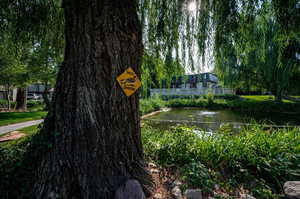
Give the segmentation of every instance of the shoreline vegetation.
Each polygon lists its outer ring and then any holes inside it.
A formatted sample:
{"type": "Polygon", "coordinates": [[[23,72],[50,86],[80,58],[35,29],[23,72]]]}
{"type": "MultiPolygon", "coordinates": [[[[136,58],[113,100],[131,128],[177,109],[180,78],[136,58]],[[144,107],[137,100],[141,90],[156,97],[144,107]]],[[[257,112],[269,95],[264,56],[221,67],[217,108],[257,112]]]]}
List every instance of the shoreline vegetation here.
{"type": "Polygon", "coordinates": [[[283,113],[300,114],[300,103],[295,102],[287,100],[283,100],[281,103],[274,101],[274,96],[247,96],[225,95],[218,96],[210,95],[203,96],[172,96],[168,98],[162,98],[158,96],[146,99],[140,99],[140,114],[142,115],[156,111],[160,110],[162,108],[173,108],[190,107],[205,108],[215,110],[220,110],[225,109],[241,111],[254,112],[264,112],[275,113],[279,112],[283,113]]]}
{"type": "Polygon", "coordinates": [[[201,189],[204,195],[216,197],[216,192],[219,198],[239,198],[238,194],[249,194],[260,199],[273,199],[284,198],[283,185],[286,181],[294,181],[299,179],[300,173],[300,133],[299,129],[265,129],[258,126],[254,126],[245,128],[238,134],[234,134],[230,129],[223,129],[216,133],[212,134],[207,134],[200,129],[183,126],[164,131],[144,125],[142,136],[145,154],[147,160],[165,168],[175,167],[180,175],[179,180],[184,183],[181,187],[182,190],[193,188],[201,189]]]}

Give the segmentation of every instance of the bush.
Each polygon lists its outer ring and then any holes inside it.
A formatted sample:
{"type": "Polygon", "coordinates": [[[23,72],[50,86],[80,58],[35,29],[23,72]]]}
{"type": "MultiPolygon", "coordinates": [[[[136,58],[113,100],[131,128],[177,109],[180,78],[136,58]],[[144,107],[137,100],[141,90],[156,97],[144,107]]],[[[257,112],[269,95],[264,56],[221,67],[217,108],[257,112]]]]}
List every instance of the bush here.
{"type": "MultiPolygon", "coordinates": [[[[6,109],[8,104],[7,105],[7,100],[4,100],[0,99],[0,108],[2,109],[6,109]]],[[[15,107],[16,102],[15,104],[15,102],[10,102],[11,104],[11,108],[15,107]]]]}
{"type": "MultiPolygon", "coordinates": [[[[31,109],[35,109],[41,107],[45,106],[44,105],[43,101],[32,100],[28,100],[27,103],[27,108],[31,109]]],[[[0,108],[6,109],[7,107],[7,101],[5,100],[0,100],[0,108]]],[[[11,100],[11,108],[14,109],[16,105],[16,102],[12,102],[11,100]]]]}
{"type": "Polygon", "coordinates": [[[0,195],[3,196],[5,195],[5,198],[28,199],[32,198],[30,191],[30,184],[33,183],[32,180],[33,175],[32,174],[32,163],[36,160],[30,160],[33,162],[24,161],[24,156],[29,146],[31,141],[31,137],[27,137],[21,141],[14,144],[10,144],[6,147],[0,146],[0,177],[1,175],[0,182],[0,195]]]}
{"type": "Polygon", "coordinates": [[[205,165],[204,165],[200,162],[192,161],[192,162],[184,166],[181,170],[182,179],[186,182],[186,184],[184,188],[189,187],[196,188],[200,188],[203,190],[208,192],[211,191],[214,184],[214,180],[213,180],[211,175],[209,169],[207,169],[205,165]]]}
{"type": "Polygon", "coordinates": [[[34,198],[32,194],[36,171],[41,161],[41,159],[47,151],[51,150],[52,146],[53,136],[57,136],[57,133],[46,135],[48,134],[41,133],[41,129],[42,125],[37,125],[22,129],[22,132],[28,135],[17,140],[4,143],[0,143],[0,196],[5,196],[0,198],[11,199],[30,199],[34,198]]]}
{"type": "Polygon", "coordinates": [[[165,102],[163,100],[158,97],[153,97],[155,98],[141,99],[140,102],[140,114],[143,115],[151,112],[156,111],[164,107],[165,107],[165,102]]]}
{"type": "Polygon", "coordinates": [[[215,97],[213,93],[208,93],[206,96],[206,98],[208,102],[209,105],[212,105],[214,103],[214,99],[215,97]]]}
{"type": "Polygon", "coordinates": [[[285,112],[300,113],[300,103],[290,103],[284,102],[280,103],[273,101],[267,100],[259,101],[250,99],[240,98],[234,95],[216,95],[210,94],[203,96],[168,96],[166,101],[165,97],[157,97],[145,99],[140,100],[140,110],[141,114],[145,114],[154,111],[161,109],[159,108],[168,107],[174,108],[183,107],[193,107],[215,109],[213,110],[222,109],[228,109],[241,111],[256,112],[285,112]]]}
{"type": "MultiPolygon", "coordinates": [[[[178,127],[172,130],[162,132],[162,131],[148,127],[143,128],[143,142],[146,157],[151,160],[163,165],[175,165],[179,168],[184,168],[183,176],[189,176],[188,184],[191,186],[203,186],[208,180],[202,182],[204,167],[215,172],[217,174],[212,178],[227,179],[228,184],[232,187],[236,187],[243,184],[251,190],[253,190],[253,194],[259,198],[267,198],[268,193],[281,193],[283,182],[299,179],[300,173],[300,133],[299,129],[273,129],[272,132],[263,130],[260,126],[254,126],[245,129],[238,135],[228,133],[222,134],[207,135],[202,130],[197,130],[198,134],[195,133],[196,129],[184,127],[178,127]],[[196,167],[202,171],[195,172],[196,167]],[[204,165],[194,165],[195,163],[204,165]]],[[[210,179],[207,175],[205,178],[210,179]]]]}
{"type": "Polygon", "coordinates": [[[223,95],[215,95],[215,98],[218,99],[232,100],[236,100],[241,98],[237,95],[229,94],[225,94],[223,95]]]}
{"type": "Polygon", "coordinates": [[[43,101],[37,100],[28,100],[27,103],[27,108],[32,108],[38,106],[40,106],[44,104],[43,101]]]}

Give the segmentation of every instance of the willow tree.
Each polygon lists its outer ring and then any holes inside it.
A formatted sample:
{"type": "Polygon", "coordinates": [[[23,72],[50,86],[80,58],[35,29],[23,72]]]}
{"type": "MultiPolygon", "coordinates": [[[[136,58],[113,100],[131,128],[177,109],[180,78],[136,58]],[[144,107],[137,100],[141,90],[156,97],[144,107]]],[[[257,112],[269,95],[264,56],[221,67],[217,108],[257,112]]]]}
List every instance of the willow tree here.
{"type": "Polygon", "coordinates": [[[299,66],[299,62],[295,55],[299,50],[300,45],[299,28],[300,14],[296,7],[297,1],[293,0],[284,2],[280,1],[264,0],[266,1],[244,1],[242,6],[238,9],[234,17],[234,28],[229,28],[220,35],[220,38],[224,39],[223,42],[217,42],[216,51],[216,67],[218,72],[224,83],[240,88],[248,92],[252,89],[270,91],[274,94],[276,100],[281,101],[282,97],[287,91],[290,85],[290,81],[293,74],[299,66]]]}
{"type": "MultiPolygon", "coordinates": [[[[216,56],[223,56],[218,49],[226,47],[238,24],[237,15],[240,4],[235,0],[204,0],[200,1],[184,0],[141,0],[137,1],[129,0],[63,0],[62,4],[64,15],[65,43],[65,53],[63,63],[59,70],[53,101],[43,127],[34,139],[43,138],[43,142],[47,143],[48,148],[43,150],[36,160],[37,171],[35,175],[34,196],[38,198],[113,198],[117,189],[130,179],[135,179],[143,186],[145,193],[149,192],[150,179],[145,169],[145,164],[141,142],[138,92],[127,98],[115,79],[130,66],[140,78],[143,51],[145,46],[146,51],[166,60],[173,57],[192,69],[196,68],[200,60],[205,61],[205,52],[209,49],[215,48],[216,56]]],[[[55,18],[59,5],[58,1],[25,1],[18,0],[14,1],[0,1],[5,9],[1,9],[7,17],[4,21],[8,26],[16,27],[16,32],[21,32],[25,39],[30,33],[29,39],[43,36],[43,30],[55,29],[52,23],[46,21],[61,23],[60,18],[55,18]]],[[[249,8],[248,13],[253,12],[249,8]]]]}

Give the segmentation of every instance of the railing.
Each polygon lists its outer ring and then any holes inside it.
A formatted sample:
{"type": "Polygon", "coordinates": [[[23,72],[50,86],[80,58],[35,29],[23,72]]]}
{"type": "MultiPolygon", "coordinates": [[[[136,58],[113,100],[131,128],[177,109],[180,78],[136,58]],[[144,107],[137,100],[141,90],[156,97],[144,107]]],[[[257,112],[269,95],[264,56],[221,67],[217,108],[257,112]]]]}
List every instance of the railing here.
{"type": "Polygon", "coordinates": [[[205,95],[209,93],[216,95],[235,94],[235,90],[230,88],[171,88],[169,89],[150,89],[151,96],[158,95],[166,96],[173,95],[205,95]]]}

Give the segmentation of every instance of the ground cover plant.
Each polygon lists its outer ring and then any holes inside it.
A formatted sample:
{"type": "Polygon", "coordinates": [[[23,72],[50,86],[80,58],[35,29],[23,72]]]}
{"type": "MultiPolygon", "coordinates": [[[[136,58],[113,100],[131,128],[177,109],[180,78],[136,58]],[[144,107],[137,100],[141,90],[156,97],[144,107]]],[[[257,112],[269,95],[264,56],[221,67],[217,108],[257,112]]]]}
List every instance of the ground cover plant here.
{"type": "Polygon", "coordinates": [[[300,133],[299,129],[264,129],[258,126],[254,126],[244,129],[238,135],[229,133],[230,131],[222,131],[212,135],[208,135],[198,129],[183,127],[177,127],[167,131],[162,131],[148,126],[143,129],[143,139],[145,154],[149,162],[153,161],[160,165],[167,166],[174,165],[180,170],[182,178],[185,182],[184,188],[200,188],[209,193],[213,188],[213,184],[218,184],[229,193],[233,193],[237,187],[242,187],[250,191],[252,195],[261,199],[278,198],[283,194],[282,187],[283,183],[289,180],[295,180],[299,179],[300,173],[300,133]]]}
{"type": "Polygon", "coordinates": [[[27,153],[32,140],[32,136],[37,132],[39,126],[32,126],[19,130],[28,136],[26,136],[14,141],[0,143],[0,189],[1,197],[6,198],[27,199],[31,198],[29,191],[32,181],[33,177],[32,172],[33,174],[34,169],[33,165],[36,160],[33,158],[24,157],[27,153]]]}

